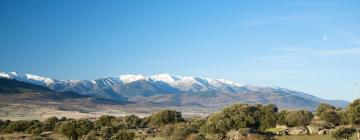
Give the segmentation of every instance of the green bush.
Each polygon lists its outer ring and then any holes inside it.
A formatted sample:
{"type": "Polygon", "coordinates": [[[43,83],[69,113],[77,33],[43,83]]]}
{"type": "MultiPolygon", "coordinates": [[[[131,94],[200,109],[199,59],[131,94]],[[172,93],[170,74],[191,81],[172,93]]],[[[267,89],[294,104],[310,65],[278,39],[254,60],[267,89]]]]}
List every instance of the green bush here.
{"type": "Polygon", "coordinates": [[[340,124],[342,125],[346,125],[350,124],[350,118],[348,112],[349,111],[344,110],[340,110],[338,113],[338,114],[340,118],[340,124]]]}
{"type": "Polygon", "coordinates": [[[7,121],[0,120],[0,134],[3,130],[4,132],[4,128],[5,130],[6,128],[10,122],[9,120],[5,120],[7,121]]]}
{"type": "Polygon", "coordinates": [[[149,125],[154,128],[159,128],[166,125],[167,124],[171,124],[181,122],[185,121],[184,120],[182,117],[181,112],[179,112],[172,110],[162,110],[150,116],[150,118],[149,125]]]}
{"type": "Polygon", "coordinates": [[[117,119],[113,116],[104,115],[100,117],[95,121],[95,126],[97,127],[110,126],[114,125],[114,124],[116,120],[117,119]]]}
{"type": "Polygon", "coordinates": [[[143,127],[141,126],[140,125],[141,121],[142,121],[139,117],[134,115],[129,115],[131,116],[125,116],[124,119],[125,124],[126,128],[130,129],[141,128],[143,127]]]}
{"type": "Polygon", "coordinates": [[[25,132],[29,134],[33,134],[34,136],[38,136],[39,135],[43,132],[42,125],[41,123],[37,123],[33,125],[26,129],[25,132]]]}
{"type": "Polygon", "coordinates": [[[341,121],[341,119],[339,115],[336,111],[332,110],[329,110],[322,112],[319,117],[320,117],[320,119],[328,123],[334,124],[335,125],[339,125],[341,121]]]}
{"type": "Polygon", "coordinates": [[[332,134],[333,137],[339,139],[347,139],[351,137],[356,131],[356,130],[352,128],[340,127],[336,129],[332,134]]]}
{"type": "Polygon", "coordinates": [[[286,121],[286,117],[289,113],[289,111],[285,110],[281,110],[281,111],[277,113],[277,122],[276,123],[280,125],[287,125],[286,121]]]}
{"type": "Polygon", "coordinates": [[[285,118],[286,122],[287,125],[290,126],[304,126],[309,125],[312,120],[313,116],[313,115],[310,111],[304,110],[300,110],[296,111],[292,111],[287,114],[285,118]]]}
{"type": "Polygon", "coordinates": [[[118,132],[119,129],[117,127],[111,126],[104,126],[106,127],[102,127],[100,130],[100,137],[104,139],[109,139],[118,132]]]}
{"type": "Polygon", "coordinates": [[[272,128],[276,126],[277,119],[277,115],[278,109],[275,105],[270,104],[265,106],[257,105],[257,106],[260,111],[260,124],[259,129],[262,130],[266,130],[268,128],[272,128]]]}
{"type": "Polygon", "coordinates": [[[56,117],[51,117],[49,118],[44,121],[43,122],[43,126],[42,124],[43,130],[44,131],[53,131],[54,128],[56,124],[57,123],[61,121],[56,117]]]}
{"type": "Polygon", "coordinates": [[[7,126],[4,131],[6,133],[21,132],[25,132],[25,130],[29,128],[31,126],[37,123],[39,123],[39,121],[29,121],[22,120],[18,121],[11,121],[7,126]]]}
{"type": "Polygon", "coordinates": [[[110,138],[112,139],[110,140],[133,140],[135,138],[135,134],[134,132],[124,131],[120,131],[118,132],[110,138]]]}
{"type": "Polygon", "coordinates": [[[98,131],[92,130],[91,131],[86,134],[88,135],[83,136],[83,139],[86,140],[99,140],[100,138],[99,139],[99,135],[98,131]]]}
{"type": "Polygon", "coordinates": [[[76,129],[77,128],[76,121],[72,120],[68,121],[66,121],[58,123],[55,128],[56,133],[58,133],[62,135],[67,137],[69,139],[74,139],[74,140],[78,139],[78,135],[76,129]]]}
{"type": "Polygon", "coordinates": [[[321,116],[321,112],[322,113],[329,110],[335,110],[336,108],[335,107],[325,103],[321,103],[317,108],[316,110],[316,114],[317,116],[321,116]]]}
{"type": "Polygon", "coordinates": [[[94,129],[94,125],[91,121],[87,120],[80,120],[76,122],[76,132],[79,137],[80,137],[87,134],[88,133],[92,130],[94,129]]]}
{"type": "Polygon", "coordinates": [[[213,114],[208,118],[206,123],[201,127],[201,131],[204,133],[213,134],[219,135],[220,137],[224,138],[226,134],[229,130],[237,130],[241,128],[252,128],[256,129],[259,128],[260,124],[261,113],[258,107],[252,106],[245,104],[235,104],[222,110],[221,112],[213,114]]]}
{"type": "Polygon", "coordinates": [[[360,123],[360,99],[358,99],[353,102],[354,103],[349,104],[348,109],[348,115],[350,123],[353,124],[359,125],[360,123]]]}
{"type": "Polygon", "coordinates": [[[178,123],[174,125],[174,130],[172,138],[172,140],[181,140],[185,139],[188,135],[192,134],[197,133],[199,132],[199,128],[198,128],[194,125],[189,125],[185,123],[178,123]]]}

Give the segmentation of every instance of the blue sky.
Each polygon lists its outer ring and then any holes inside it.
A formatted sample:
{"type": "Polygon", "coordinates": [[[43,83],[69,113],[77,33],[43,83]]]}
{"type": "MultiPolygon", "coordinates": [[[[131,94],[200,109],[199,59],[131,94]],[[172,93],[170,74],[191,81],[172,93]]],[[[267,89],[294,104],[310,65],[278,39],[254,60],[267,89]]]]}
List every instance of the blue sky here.
{"type": "Polygon", "coordinates": [[[183,0],[179,1],[171,0],[138,0],[118,1],[64,0],[60,1],[50,0],[1,0],[0,5],[0,71],[13,71],[31,73],[59,79],[93,79],[106,76],[114,76],[122,74],[141,74],[148,75],[160,73],[167,73],[186,76],[196,75],[214,78],[223,78],[243,83],[265,86],[279,86],[302,91],[327,99],[339,99],[352,100],[354,96],[354,82],[360,82],[360,0],[298,0],[265,0],[261,1],[251,0],[238,1],[222,0],[183,0]]]}

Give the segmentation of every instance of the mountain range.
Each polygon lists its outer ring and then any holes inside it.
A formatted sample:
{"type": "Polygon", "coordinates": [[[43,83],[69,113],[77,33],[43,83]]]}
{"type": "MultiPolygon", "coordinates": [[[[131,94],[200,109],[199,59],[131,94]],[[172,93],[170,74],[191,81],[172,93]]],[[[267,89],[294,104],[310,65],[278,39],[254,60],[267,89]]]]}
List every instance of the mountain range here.
{"type": "Polygon", "coordinates": [[[198,107],[220,108],[234,103],[265,104],[274,104],[283,109],[306,109],[313,110],[321,103],[328,103],[340,107],[346,106],[349,102],[338,100],[327,100],[302,92],[279,87],[265,87],[242,84],[223,79],[213,79],[202,77],[186,77],[167,74],[161,74],[149,76],[137,75],[125,75],[110,77],[106,77],[93,80],[59,80],[30,74],[11,72],[1,72],[0,77],[19,81],[47,88],[57,92],[71,92],[78,93],[85,96],[94,97],[104,99],[108,99],[112,101],[127,102],[150,105],[167,106],[198,107]]]}

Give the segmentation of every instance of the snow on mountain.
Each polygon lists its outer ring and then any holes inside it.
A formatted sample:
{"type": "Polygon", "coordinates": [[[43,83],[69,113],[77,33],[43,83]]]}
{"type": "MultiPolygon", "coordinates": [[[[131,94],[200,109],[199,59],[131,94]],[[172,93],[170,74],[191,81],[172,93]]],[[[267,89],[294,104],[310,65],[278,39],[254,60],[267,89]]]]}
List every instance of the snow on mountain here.
{"type": "Polygon", "coordinates": [[[3,71],[0,75],[2,77],[4,77],[17,80],[26,82],[35,84],[44,86],[48,86],[54,83],[56,82],[53,79],[47,78],[40,76],[30,74],[22,73],[11,72],[9,73],[3,73],[3,71]]]}
{"type": "Polygon", "coordinates": [[[201,77],[188,77],[176,76],[168,74],[161,74],[149,76],[137,75],[121,75],[117,77],[107,77],[94,80],[56,80],[49,78],[44,77],[30,74],[25,74],[13,72],[7,73],[1,72],[0,77],[4,77],[39,85],[51,87],[55,85],[58,87],[62,86],[63,87],[79,86],[93,88],[98,86],[103,87],[111,87],[115,85],[128,84],[134,82],[143,80],[144,81],[151,83],[161,82],[167,84],[172,87],[184,92],[197,92],[210,90],[214,91],[227,92],[238,92],[239,90],[244,88],[244,86],[238,83],[230,81],[223,79],[213,79],[201,77]]]}
{"type": "Polygon", "coordinates": [[[107,77],[94,80],[56,80],[49,78],[44,77],[35,75],[18,73],[14,72],[6,73],[0,73],[0,77],[4,77],[26,82],[43,86],[47,86],[56,90],[60,88],[68,88],[77,86],[81,86],[81,88],[111,88],[116,85],[129,84],[138,81],[145,81],[152,84],[159,82],[166,84],[183,92],[198,92],[212,90],[210,91],[227,92],[238,92],[243,90],[244,86],[238,83],[230,81],[223,79],[213,79],[201,77],[188,77],[176,76],[168,74],[161,74],[149,76],[137,75],[121,75],[117,77],[107,77]]]}
{"type": "Polygon", "coordinates": [[[159,81],[164,82],[170,85],[175,85],[175,83],[179,80],[181,79],[179,77],[168,74],[159,74],[157,75],[150,76],[147,78],[148,80],[159,81]]]}
{"type": "Polygon", "coordinates": [[[0,77],[5,78],[11,78],[10,75],[2,72],[0,72],[0,77]]]}
{"type": "Polygon", "coordinates": [[[176,76],[168,74],[161,74],[149,76],[137,75],[122,75],[115,77],[108,77],[91,80],[58,80],[30,74],[25,74],[13,72],[8,73],[0,72],[0,77],[12,79],[38,85],[45,86],[53,90],[61,92],[66,91],[73,91],[81,94],[107,98],[112,99],[126,100],[138,102],[148,101],[160,103],[162,102],[179,104],[196,103],[208,106],[222,106],[237,102],[254,103],[261,103],[266,104],[273,103],[285,107],[315,108],[319,103],[324,102],[332,103],[342,106],[347,104],[347,102],[341,101],[331,101],[322,99],[305,93],[278,87],[264,87],[240,84],[235,82],[223,79],[213,79],[202,77],[176,76]]]}
{"type": "Polygon", "coordinates": [[[121,81],[125,83],[130,83],[136,81],[145,79],[146,78],[142,75],[121,75],[120,78],[121,81]]]}

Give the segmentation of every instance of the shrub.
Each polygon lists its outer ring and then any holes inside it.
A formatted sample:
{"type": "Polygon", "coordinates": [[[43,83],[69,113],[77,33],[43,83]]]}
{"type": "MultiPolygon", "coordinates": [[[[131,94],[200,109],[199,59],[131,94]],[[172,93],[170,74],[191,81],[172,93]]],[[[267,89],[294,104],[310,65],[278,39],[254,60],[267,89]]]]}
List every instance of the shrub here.
{"type": "Polygon", "coordinates": [[[339,139],[347,139],[351,137],[356,131],[355,129],[351,128],[340,127],[336,129],[332,134],[333,137],[339,139]]]}
{"type": "Polygon", "coordinates": [[[57,123],[61,121],[56,117],[51,117],[49,118],[44,121],[43,120],[43,124],[42,126],[44,131],[53,131],[54,128],[56,124],[57,123]]]}
{"type": "Polygon", "coordinates": [[[151,116],[149,124],[152,127],[157,128],[167,125],[165,124],[170,124],[174,123],[183,122],[184,120],[182,117],[181,112],[179,112],[172,110],[163,110],[151,115],[151,116]]]}
{"type": "Polygon", "coordinates": [[[329,110],[335,110],[336,108],[335,107],[325,103],[321,103],[317,108],[316,110],[316,114],[317,116],[321,116],[321,112],[322,113],[329,110]]]}
{"type": "Polygon", "coordinates": [[[261,114],[258,108],[254,106],[252,106],[245,104],[236,104],[222,110],[221,112],[217,113],[214,114],[210,116],[205,124],[201,127],[201,131],[205,133],[214,134],[216,134],[223,138],[225,137],[226,133],[230,130],[237,130],[241,128],[255,128],[255,129],[259,128],[261,122],[260,121],[260,116],[261,114]]]}
{"type": "Polygon", "coordinates": [[[286,117],[289,113],[289,111],[285,110],[281,110],[281,111],[277,113],[277,122],[276,123],[280,125],[286,125],[286,117]]]}
{"type": "Polygon", "coordinates": [[[110,140],[133,140],[135,136],[135,133],[134,132],[124,131],[120,131],[118,132],[110,138],[112,139],[110,140]]]}
{"type": "Polygon", "coordinates": [[[107,127],[102,127],[100,131],[100,137],[104,139],[109,139],[115,134],[118,132],[118,128],[113,126],[105,126],[107,127]]]}
{"type": "Polygon", "coordinates": [[[77,124],[76,131],[77,135],[80,137],[87,134],[89,132],[93,129],[94,129],[94,126],[92,122],[88,120],[79,120],[81,121],[77,121],[76,126],[77,124]]]}
{"type": "Polygon", "coordinates": [[[4,120],[0,120],[0,132],[2,132],[5,128],[6,130],[6,128],[10,122],[9,120],[3,121],[4,120]]]}
{"type": "Polygon", "coordinates": [[[265,106],[258,105],[258,107],[260,111],[260,124],[259,129],[262,130],[266,130],[267,128],[271,128],[276,126],[277,118],[277,114],[278,108],[274,105],[270,104],[265,106]]]}
{"type": "Polygon", "coordinates": [[[340,124],[345,125],[351,124],[350,123],[350,119],[347,111],[346,110],[342,110],[338,112],[338,114],[340,118],[340,124]]]}
{"type": "Polygon", "coordinates": [[[104,116],[99,117],[98,120],[95,121],[96,128],[97,127],[108,126],[112,126],[116,119],[114,116],[102,115],[104,116]]]}
{"type": "Polygon", "coordinates": [[[335,125],[339,125],[341,121],[340,117],[336,111],[332,110],[329,110],[322,112],[319,117],[321,118],[319,119],[326,121],[324,122],[330,123],[335,125]]]}
{"type": "Polygon", "coordinates": [[[172,140],[181,140],[185,139],[188,135],[196,133],[198,133],[199,130],[198,129],[195,125],[188,125],[185,123],[178,123],[174,125],[174,131],[172,136],[172,140]]]}
{"type": "Polygon", "coordinates": [[[29,134],[32,134],[36,136],[40,135],[43,131],[42,130],[42,124],[41,123],[37,123],[33,125],[28,128],[27,128],[25,132],[29,134]]]}
{"type": "Polygon", "coordinates": [[[6,133],[21,132],[25,132],[25,130],[36,123],[39,123],[39,121],[29,121],[22,120],[18,121],[13,121],[8,124],[4,131],[6,133]]]}
{"type": "Polygon", "coordinates": [[[143,126],[140,126],[141,121],[142,121],[138,116],[134,115],[129,115],[131,116],[125,116],[124,118],[125,126],[129,129],[141,128],[143,126]]]}
{"type": "Polygon", "coordinates": [[[287,125],[292,126],[305,126],[309,124],[310,124],[311,121],[313,117],[313,114],[311,112],[304,110],[299,110],[297,111],[292,111],[287,114],[285,119],[287,124],[287,125]]]}
{"type": "Polygon", "coordinates": [[[85,134],[83,137],[84,140],[96,140],[101,139],[99,137],[99,133],[97,131],[93,130],[92,129],[89,133],[88,132],[86,136],[85,134]]]}
{"type": "Polygon", "coordinates": [[[76,131],[77,126],[76,125],[76,121],[70,120],[71,121],[66,121],[58,123],[55,128],[55,131],[60,134],[67,137],[67,138],[72,139],[77,139],[78,137],[78,135],[76,131]]]}
{"type": "Polygon", "coordinates": [[[348,112],[347,112],[348,114],[350,123],[359,125],[360,123],[360,99],[358,99],[353,102],[354,103],[349,104],[348,108],[348,112]]]}

